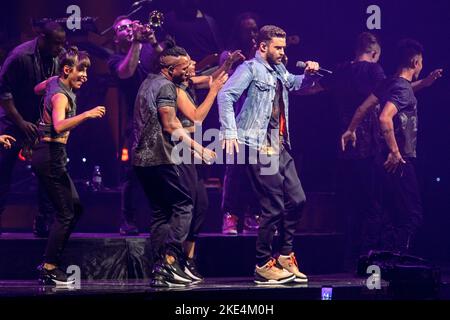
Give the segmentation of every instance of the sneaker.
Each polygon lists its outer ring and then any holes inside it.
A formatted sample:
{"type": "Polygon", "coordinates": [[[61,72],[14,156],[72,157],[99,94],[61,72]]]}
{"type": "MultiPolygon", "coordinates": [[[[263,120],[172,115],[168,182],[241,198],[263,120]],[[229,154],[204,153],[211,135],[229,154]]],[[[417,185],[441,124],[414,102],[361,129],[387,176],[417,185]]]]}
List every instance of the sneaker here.
{"type": "Polygon", "coordinates": [[[198,282],[203,281],[203,276],[199,273],[194,259],[188,258],[185,260],[184,267],[184,271],[189,277],[198,282]]]}
{"type": "Polygon", "coordinates": [[[38,280],[41,285],[71,285],[75,284],[75,280],[69,280],[69,276],[63,271],[58,268],[56,268],[52,270],[48,270],[44,268],[44,264],[42,264],[37,267],[39,274],[38,280]]]}
{"type": "Polygon", "coordinates": [[[120,227],[119,232],[121,235],[126,236],[134,236],[139,235],[139,231],[135,223],[136,222],[131,222],[123,221],[120,227]]]}
{"type": "Polygon", "coordinates": [[[166,258],[165,261],[161,262],[155,264],[152,271],[152,275],[151,286],[156,287],[183,287],[192,283],[193,281],[182,269],[176,259],[173,263],[169,263],[166,258]]]}
{"type": "Polygon", "coordinates": [[[308,279],[306,275],[299,271],[298,265],[297,261],[293,252],[290,255],[286,256],[280,255],[278,258],[278,262],[280,266],[291,273],[295,275],[295,279],[294,281],[298,283],[304,283],[308,282],[308,279]]]}
{"type": "Polygon", "coordinates": [[[41,238],[47,238],[49,235],[49,228],[45,219],[41,217],[35,217],[33,224],[33,233],[36,237],[41,238]]]}
{"type": "Polygon", "coordinates": [[[229,213],[225,213],[223,217],[223,223],[222,230],[222,234],[229,235],[237,235],[237,227],[238,217],[229,213]]]}
{"type": "Polygon", "coordinates": [[[271,260],[261,267],[256,266],[255,271],[255,277],[254,282],[257,284],[269,285],[289,283],[295,279],[295,275],[288,271],[284,269],[277,266],[275,258],[271,260]]]}
{"type": "Polygon", "coordinates": [[[257,215],[249,215],[251,216],[246,216],[244,220],[243,233],[248,234],[253,234],[257,232],[259,227],[259,216],[257,215]]]}

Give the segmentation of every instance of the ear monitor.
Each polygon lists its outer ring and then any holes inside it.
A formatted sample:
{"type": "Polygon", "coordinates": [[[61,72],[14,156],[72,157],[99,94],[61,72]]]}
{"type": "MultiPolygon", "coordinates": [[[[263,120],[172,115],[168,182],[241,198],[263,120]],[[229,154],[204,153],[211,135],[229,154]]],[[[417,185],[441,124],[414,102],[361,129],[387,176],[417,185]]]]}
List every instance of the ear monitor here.
{"type": "Polygon", "coordinates": [[[173,71],[174,67],[173,66],[169,66],[168,68],[168,72],[171,77],[173,75],[173,71]]]}

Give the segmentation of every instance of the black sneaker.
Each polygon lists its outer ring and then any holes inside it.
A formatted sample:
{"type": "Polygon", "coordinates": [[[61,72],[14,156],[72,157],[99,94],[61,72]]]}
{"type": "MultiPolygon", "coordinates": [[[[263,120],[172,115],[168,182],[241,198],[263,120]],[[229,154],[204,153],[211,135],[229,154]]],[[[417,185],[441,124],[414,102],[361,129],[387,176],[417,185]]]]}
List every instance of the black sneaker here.
{"type": "Polygon", "coordinates": [[[42,264],[38,266],[39,278],[38,280],[41,285],[71,285],[75,284],[75,280],[69,280],[67,274],[58,268],[52,269],[54,270],[49,270],[45,269],[43,264],[42,264]]]}
{"type": "Polygon", "coordinates": [[[183,287],[192,283],[193,281],[181,268],[178,262],[175,259],[174,263],[170,264],[166,261],[157,263],[153,266],[152,275],[151,286],[156,287],[183,287]]]}
{"type": "Polygon", "coordinates": [[[123,222],[120,227],[119,232],[121,235],[128,236],[134,236],[139,235],[139,231],[135,223],[136,222],[131,222],[123,221],[123,222]]]}
{"type": "Polygon", "coordinates": [[[203,276],[199,273],[194,259],[188,258],[187,258],[184,263],[184,271],[188,276],[194,280],[194,281],[199,282],[204,280],[203,276]]]}

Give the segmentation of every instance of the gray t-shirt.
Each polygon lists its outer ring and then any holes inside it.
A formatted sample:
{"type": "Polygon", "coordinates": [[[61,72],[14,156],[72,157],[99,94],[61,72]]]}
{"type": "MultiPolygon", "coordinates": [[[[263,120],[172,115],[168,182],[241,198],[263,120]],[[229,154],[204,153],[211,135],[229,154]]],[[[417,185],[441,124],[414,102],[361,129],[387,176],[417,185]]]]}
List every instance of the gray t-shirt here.
{"type": "Polygon", "coordinates": [[[133,166],[146,167],[168,164],[172,164],[171,155],[173,148],[175,144],[170,135],[163,131],[158,109],[166,106],[175,108],[175,113],[177,108],[176,102],[177,98],[176,88],[175,84],[160,74],[149,74],[140,87],[135,103],[133,125],[133,166]]]}

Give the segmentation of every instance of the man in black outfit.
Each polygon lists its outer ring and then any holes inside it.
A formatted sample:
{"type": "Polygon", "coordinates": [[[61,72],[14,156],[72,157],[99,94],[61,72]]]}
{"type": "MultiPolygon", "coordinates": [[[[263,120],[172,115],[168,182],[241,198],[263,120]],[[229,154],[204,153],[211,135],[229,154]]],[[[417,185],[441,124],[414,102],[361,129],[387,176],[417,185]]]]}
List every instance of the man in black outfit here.
{"type": "MultiPolygon", "coordinates": [[[[374,161],[378,147],[378,123],[375,109],[372,109],[357,128],[358,143],[348,148],[339,148],[338,161],[337,193],[339,212],[343,214],[346,224],[347,251],[346,256],[347,267],[354,269],[356,260],[360,254],[379,247],[382,213],[380,203],[380,189],[376,179],[374,161]]],[[[364,32],[359,35],[355,47],[355,60],[340,64],[333,74],[323,78],[319,87],[330,92],[337,110],[340,132],[344,132],[351,121],[355,111],[360,105],[386,77],[382,68],[378,63],[381,53],[381,47],[376,37],[372,33],[364,32]]]]}
{"type": "MultiPolygon", "coordinates": [[[[18,141],[9,149],[0,148],[0,218],[5,208],[7,197],[11,184],[13,169],[21,149],[34,143],[38,133],[36,124],[39,119],[40,102],[41,98],[34,93],[34,87],[39,83],[57,74],[58,68],[57,58],[65,43],[65,31],[59,24],[50,22],[44,26],[42,32],[37,38],[19,45],[10,53],[0,71],[0,132],[14,136],[18,141]]],[[[39,184],[39,215],[35,218],[34,227],[34,232],[36,236],[44,237],[48,235],[47,220],[54,211],[46,195],[39,184]]],[[[1,232],[1,219],[0,221],[0,234],[1,232]]]]}
{"type": "MultiPolygon", "coordinates": [[[[116,53],[111,56],[108,62],[111,72],[116,77],[120,97],[121,107],[126,110],[121,112],[126,118],[126,127],[125,138],[120,142],[120,146],[131,150],[133,108],[137,93],[142,82],[152,70],[155,59],[162,49],[152,31],[146,32],[139,23],[124,16],[119,16],[114,23],[116,53]]],[[[138,183],[131,166],[127,165],[125,169],[125,175],[122,187],[122,220],[119,232],[123,235],[137,235],[139,232],[135,221],[137,208],[136,207],[136,194],[138,183]]]]}
{"type": "Polygon", "coordinates": [[[183,255],[182,246],[188,235],[192,214],[193,202],[189,192],[180,181],[180,171],[176,164],[176,158],[172,156],[176,140],[178,140],[206,161],[211,161],[215,154],[192,140],[183,127],[176,115],[177,109],[177,96],[176,85],[186,81],[191,61],[185,50],[179,47],[166,48],[161,54],[160,61],[161,72],[157,74],[150,74],[144,81],[139,90],[135,105],[133,128],[133,165],[138,178],[150,203],[152,211],[152,218],[150,230],[150,236],[154,265],[152,273],[152,286],[161,286],[165,287],[184,286],[192,283],[192,279],[185,273],[180,265],[180,260],[183,255]]]}
{"type": "MultiPolygon", "coordinates": [[[[398,52],[399,58],[397,74],[393,77],[383,81],[367,99],[357,108],[347,129],[342,136],[341,141],[343,150],[349,141],[353,141],[353,146],[357,145],[357,139],[356,131],[360,123],[364,120],[367,113],[371,114],[375,106],[380,102],[382,110],[381,125],[388,147],[384,141],[380,141],[375,160],[375,171],[381,190],[380,202],[383,213],[382,227],[379,231],[381,248],[387,250],[404,251],[409,248],[411,239],[420,223],[422,215],[419,191],[417,181],[413,168],[416,155],[417,117],[415,92],[430,86],[442,75],[443,69],[436,69],[423,79],[415,81],[422,68],[422,46],[414,40],[401,41],[398,52]],[[395,123],[395,135],[389,132],[395,123]],[[403,160],[402,155],[408,159],[403,160]],[[394,143],[394,138],[399,144],[394,143]],[[388,159],[385,163],[386,156],[388,159]]],[[[379,133],[378,140],[384,140],[379,133]]],[[[377,119],[381,111],[377,110],[377,119]]]]}
{"type": "MultiPolygon", "coordinates": [[[[385,141],[383,144],[380,156],[377,162],[381,169],[383,181],[383,204],[389,214],[393,229],[392,250],[405,254],[410,248],[411,242],[422,220],[422,207],[419,187],[415,170],[418,125],[417,102],[412,84],[418,78],[423,66],[423,48],[421,44],[414,40],[407,39],[400,42],[398,50],[398,66],[397,73],[391,78],[385,81],[373,94],[381,101],[382,110],[379,117],[381,131],[385,141]]],[[[435,74],[435,79],[441,76],[442,70],[435,74]]]]}

